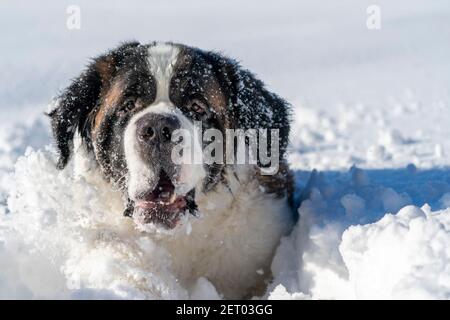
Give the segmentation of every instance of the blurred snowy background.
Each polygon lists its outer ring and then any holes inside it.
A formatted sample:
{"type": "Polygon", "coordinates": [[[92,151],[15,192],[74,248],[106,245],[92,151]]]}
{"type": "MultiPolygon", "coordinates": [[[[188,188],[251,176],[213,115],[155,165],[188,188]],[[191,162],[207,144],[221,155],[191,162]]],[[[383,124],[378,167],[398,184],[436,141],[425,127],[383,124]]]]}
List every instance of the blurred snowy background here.
{"type": "MultiPolygon", "coordinates": [[[[180,42],[207,49],[220,51],[237,59],[254,72],[273,90],[291,102],[294,110],[289,160],[305,199],[300,209],[301,221],[291,236],[283,240],[272,265],[274,277],[265,298],[450,298],[450,22],[450,3],[446,0],[400,0],[244,1],[41,1],[37,2],[4,0],[0,4],[0,30],[2,49],[0,64],[0,287],[0,298],[27,297],[117,297],[138,298],[153,297],[127,280],[130,274],[151,278],[146,267],[118,260],[114,248],[97,247],[91,243],[81,245],[62,222],[73,213],[66,208],[74,199],[71,178],[54,171],[51,152],[44,148],[51,143],[45,111],[49,101],[77,75],[91,58],[124,40],[180,42]],[[77,5],[81,11],[81,29],[69,30],[66,25],[69,5],[77,5]],[[381,11],[381,29],[367,29],[367,7],[377,5],[381,11]],[[62,205],[54,199],[66,199],[62,205]]],[[[160,275],[158,285],[167,284],[165,297],[219,297],[212,286],[203,278],[191,292],[169,285],[168,275],[160,275]]],[[[83,213],[97,213],[101,211],[92,200],[83,213]]],[[[87,193],[78,196],[95,200],[95,194],[87,193]]]]}

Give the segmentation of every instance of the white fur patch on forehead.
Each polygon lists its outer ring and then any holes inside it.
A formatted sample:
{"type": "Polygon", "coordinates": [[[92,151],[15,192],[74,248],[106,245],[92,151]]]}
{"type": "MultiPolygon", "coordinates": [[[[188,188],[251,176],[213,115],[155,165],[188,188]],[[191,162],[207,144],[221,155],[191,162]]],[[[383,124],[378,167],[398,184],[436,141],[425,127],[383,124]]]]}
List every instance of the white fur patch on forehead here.
{"type": "Polygon", "coordinates": [[[148,59],[150,70],[156,81],[157,90],[155,103],[163,101],[169,101],[169,91],[170,81],[172,77],[173,68],[177,61],[179,52],[179,48],[171,44],[163,43],[157,43],[149,47],[148,52],[149,56],[148,59]]]}

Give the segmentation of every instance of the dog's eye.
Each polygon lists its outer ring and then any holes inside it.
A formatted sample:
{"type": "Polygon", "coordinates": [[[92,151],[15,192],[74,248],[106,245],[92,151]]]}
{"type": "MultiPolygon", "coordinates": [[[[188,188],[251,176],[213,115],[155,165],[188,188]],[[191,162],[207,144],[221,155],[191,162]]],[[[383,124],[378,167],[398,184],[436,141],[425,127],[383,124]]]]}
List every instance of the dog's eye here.
{"type": "Polygon", "coordinates": [[[123,103],[121,107],[118,112],[119,117],[120,116],[123,116],[130,111],[135,107],[136,99],[133,97],[128,97],[123,103]]]}
{"type": "Polygon", "coordinates": [[[207,109],[206,104],[201,101],[197,99],[196,99],[189,101],[187,108],[188,106],[189,111],[193,112],[199,115],[203,115],[205,114],[207,109]]]}

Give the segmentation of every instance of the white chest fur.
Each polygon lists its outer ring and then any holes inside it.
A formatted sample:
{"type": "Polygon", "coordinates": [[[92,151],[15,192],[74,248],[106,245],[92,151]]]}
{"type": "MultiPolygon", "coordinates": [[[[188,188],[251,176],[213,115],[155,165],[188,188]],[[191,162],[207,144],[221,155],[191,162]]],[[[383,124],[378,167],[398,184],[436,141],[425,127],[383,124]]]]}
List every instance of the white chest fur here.
{"type": "Polygon", "coordinates": [[[214,191],[196,197],[201,217],[197,220],[192,222],[190,233],[181,233],[169,238],[161,239],[160,244],[165,247],[172,255],[174,268],[182,281],[188,286],[199,277],[205,277],[213,283],[220,293],[224,294],[225,298],[241,298],[258,289],[270,275],[270,265],[272,257],[281,237],[287,232],[292,224],[290,209],[285,198],[279,199],[270,194],[264,193],[257,180],[245,174],[239,176],[239,181],[230,175],[229,187],[221,185],[214,191]]]}
{"type": "MultiPolygon", "coordinates": [[[[249,170],[240,170],[237,180],[233,174],[228,175],[228,187],[220,183],[216,189],[205,194],[197,190],[196,200],[200,213],[200,218],[189,217],[188,226],[173,233],[161,234],[144,233],[133,227],[134,222],[130,219],[116,219],[124,210],[118,207],[122,201],[118,193],[106,190],[111,187],[101,179],[98,171],[85,153],[79,148],[75,158],[75,171],[89,183],[97,186],[102,201],[119,204],[111,207],[110,218],[104,220],[111,222],[111,226],[101,225],[116,233],[115,240],[121,247],[145,236],[151,239],[169,254],[171,262],[167,267],[168,271],[173,273],[183,287],[189,289],[201,277],[207,278],[225,298],[241,298],[247,296],[263,285],[270,274],[270,266],[274,252],[282,236],[288,232],[292,223],[292,214],[285,198],[277,199],[274,195],[266,194],[249,170]]],[[[159,257],[147,257],[142,261],[151,261],[141,268],[152,272],[153,260],[159,257]]],[[[136,250],[136,246],[130,246],[131,251],[136,250]]],[[[148,252],[136,252],[140,256],[148,252]]]]}

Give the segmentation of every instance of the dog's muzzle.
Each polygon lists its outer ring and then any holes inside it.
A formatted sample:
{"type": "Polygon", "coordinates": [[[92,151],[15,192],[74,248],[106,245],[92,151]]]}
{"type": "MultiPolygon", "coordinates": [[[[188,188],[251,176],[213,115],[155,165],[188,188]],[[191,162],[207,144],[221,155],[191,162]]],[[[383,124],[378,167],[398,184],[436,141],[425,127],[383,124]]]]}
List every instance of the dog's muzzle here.
{"type": "Polygon", "coordinates": [[[176,186],[178,182],[180,166],[175,165],[171,158],[172,150],[176,143],[172,141],[172,135],[176,129],[180,129],[181,125],[179,120],[175,115],[167,114],[148,113],[137,119],[135,124],[136,128],[135,142],[140,159],[149,167],[154,174],[152,179],[144,184],[149,187],[134,195],[134,201],[129,200],[128,207],[124,214],[131,215],[139,220],[143,224],[150,223],[154,223],[165,227],[171,229],[175,227],[183,214],[187,213],[191,213],[195,215],[196,207],[194,200],[194,189],[186,194],[177,194],[176,190],[176,186]]]}

